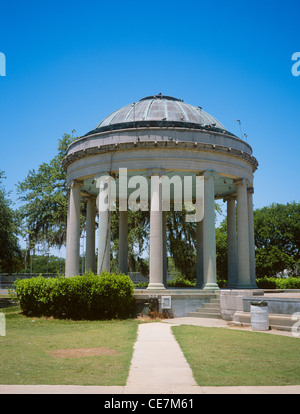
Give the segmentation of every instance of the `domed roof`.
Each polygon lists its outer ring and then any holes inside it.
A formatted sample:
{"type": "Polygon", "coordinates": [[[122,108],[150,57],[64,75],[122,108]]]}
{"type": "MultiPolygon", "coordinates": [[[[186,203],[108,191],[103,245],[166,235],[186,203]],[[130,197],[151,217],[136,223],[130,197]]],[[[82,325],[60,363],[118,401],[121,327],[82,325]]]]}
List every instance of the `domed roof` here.
{"type": "Polygon", "coordinates": [[[232,135],[225,128],[220,122],[207,112],[203,111],[201,107],[188,104],[176,98],[160,94],[146,97],[136,102],[125,106],[113,112],[103,120],[91,131],[85,135],[89,135],[104,131],[127,128],[146,127],[166,127],[170,126],[177,127],[194,127],[214,130],[232,135]]]}

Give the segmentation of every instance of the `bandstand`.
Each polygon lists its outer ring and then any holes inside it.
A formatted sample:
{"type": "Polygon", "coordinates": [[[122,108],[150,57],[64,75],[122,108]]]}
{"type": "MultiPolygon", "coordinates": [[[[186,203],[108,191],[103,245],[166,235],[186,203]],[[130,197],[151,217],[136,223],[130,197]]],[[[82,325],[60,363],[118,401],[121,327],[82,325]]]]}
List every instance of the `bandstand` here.
{"type": "MultiPolygon", "coordinates": [[[[102,203],[112,197],[119,207],[119,272],[127,273],[128,244],[127,240],[128,230],[127,214],[128,202],[139,187],[132,184],[143,182],[148,188],[144,191],[145,205],[149,207],[150,221],[149,290],[166,290],[166,211],[161,187],[163,179],[168,176],[170,183],[180,182],[184,185],[185,177],[192,177],[193,183],[190,189],[191,200],[195,203],[197,198],[197,181],[199,185],[201,213],[196,221],[197,243],[197,288],[207,291],[217,291],[215,224],[215,200],[222,198],[227,204],[228,256],[228,289],[256,289],[253,213],[253,176],[258,164],[248,143],[228,131],[221,123],[198,106],[191,105],[172,97],[159,94],[147,97],[118,109],[102,121],[92,130],[72,143],[63,162],[66,173],[69,192],[66,256],[66,276],[70,277],[79,274],[80,236],[80,203],[83,196],[87,204],[86,227],[86,268],[99,272],[110,269],[110,210],[100,208],[102,203]],[[97,213],[99,225],[98,237],[95,243],[95,224],[97,213]],[[95,258],[96,246],[98,251],[97,266],[95,270],[95,258]]],[[[170,192],[170,205],[176,203],[175,190],[170,192]]]]}

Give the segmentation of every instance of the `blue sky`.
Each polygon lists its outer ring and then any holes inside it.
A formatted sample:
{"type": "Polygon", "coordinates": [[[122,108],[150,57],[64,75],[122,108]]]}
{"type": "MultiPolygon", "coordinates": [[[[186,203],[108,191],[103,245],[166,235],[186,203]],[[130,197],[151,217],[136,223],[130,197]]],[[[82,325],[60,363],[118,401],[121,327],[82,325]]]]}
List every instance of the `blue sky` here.
{"type": "Polygon", "coordinates": [[[299,203],[300,103],[300,78],[292,75],[292,53],[300,51],[299,17],[300,13],[300,1],[194,1],[99,1],[2,1],[0,15],[0,51],[6,55],[6,77],[0,77],[0,169],[6,172],[5,188],[12,191],[11,198],[16,201],[15,184],[25,178],[28,171],[51,159],[56,154],[58,138],[76,129],[76,135],[83,135],[114,110],[149,95],[160,93],[177,97],[188,103],[201,106],[224,124],[227,129],[239,136],[240,131],[235,119],[241,119],[243,133],[247,133],[247,140],[259,162],[259,168],[255,175],[254,208],[260,208],[273,202],[284,203],[295,200],[299,203]]]}

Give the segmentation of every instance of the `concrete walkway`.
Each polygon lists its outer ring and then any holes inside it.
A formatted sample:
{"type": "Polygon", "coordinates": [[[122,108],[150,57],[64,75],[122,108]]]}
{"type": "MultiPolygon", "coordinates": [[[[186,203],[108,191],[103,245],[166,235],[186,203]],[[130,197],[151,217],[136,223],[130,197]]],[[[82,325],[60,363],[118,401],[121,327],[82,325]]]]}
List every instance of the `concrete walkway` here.
{"type": "MultiPolygon", "coordinates": [[[[184,324],[187,325],[192,325],[205,327],[224,328],[235,330],[252,331],[251,326],[239,326],[235,325],[231,322],[220,319],[205,318],[189,317],[177,317],[179,318],[166,319],[162,321],[169,324],[178,325],[184,324]]],[[[266,334],[286,336],[293,337],[293,333],[290,331],[286,331],[280,330],[273,329],[266,331],[260,331],[260,333],[266,334]]]]}
{"type": "MultiPolygon", "coordinates": [[[[256,394],[300,394],[300,385],[294,386],[266,386],[260,387],[246,386],[224,387],[203,387],[196,384],[191,369],[184,356],[171,330],[171,325],[190,324],[211,327],[220,327],[232,329],[249,329],[232,327],[226,321],[220,320],[197,318],[175,318],[160,322],[139,324],[138,337],[134,347],[134,351],[129,374],[126,386],[84,386],[62,385],[0,385],[0,394],[115,394],[156,394],[160,395],[167,394],[256,394]]],[[[291,336],[291,332],[277,331],[268,331],[267,333],[291,336]]]]}
{"type": "Polygon", "coordinates": [[[171,330],[171,325],[157,322],[158,323],[148,323],[139,325],[138,337],[134,347],[134,352],[129,375],[125,389],[125,393],[178,393],[178,390],[184,394],[192,393],[196,391],[197,385],[192,373],[191,369],[184,356],[171,330]]]}

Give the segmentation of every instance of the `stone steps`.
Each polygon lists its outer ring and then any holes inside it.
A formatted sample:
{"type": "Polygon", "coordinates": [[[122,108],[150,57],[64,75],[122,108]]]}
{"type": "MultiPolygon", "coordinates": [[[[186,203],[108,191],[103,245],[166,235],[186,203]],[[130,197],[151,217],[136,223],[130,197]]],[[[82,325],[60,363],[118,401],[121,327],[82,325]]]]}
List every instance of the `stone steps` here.
{"type": "MultiPolygon", "coordinates": [[[[269,325],[271,329],[275,329],[279,330],[290,331],[294,325],[299,319],[292,319],[293,315],[291,314],[269,314],[269,325]]],[[[233,320],[233,324],[237,326],[251,326],[251,312],[238,311],[234,315],[233,320]]],[[[299,332],[299,327],[298,330],[299,332]]]]}
{"type": "Polygon", "coordinates": [[[202,304],[204,305],[200,308],[196,308],[196,311],[192,312],[189,312],[189,316],[191,317],[204,318],[219,319],[221,318],[220,313],[220,301],[219,297],[216,298],[211,298],[209,302],[202,304]]]}
{"type": "Polygon", "coordinates": [[[208,303],[214,303],[220,305],[220,297],[216,297],[218,298],[214,298],[210,299],[210,302],[208,303]]]}
{"type": "Polygon", "coordinates": [[[219,304],[217,303],[204,303],[202,307],[201,308],[197,308],[196,311],[200,310],[204,308],[207,309],[219,309],[219,304]]]}

